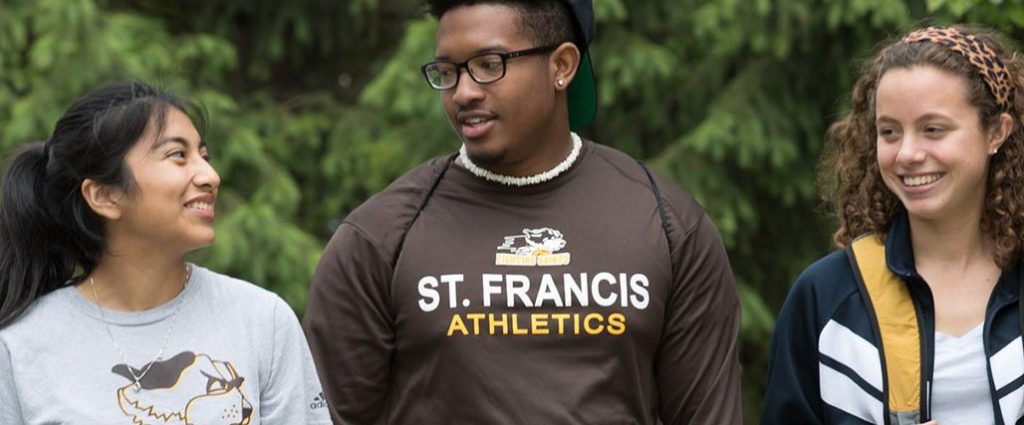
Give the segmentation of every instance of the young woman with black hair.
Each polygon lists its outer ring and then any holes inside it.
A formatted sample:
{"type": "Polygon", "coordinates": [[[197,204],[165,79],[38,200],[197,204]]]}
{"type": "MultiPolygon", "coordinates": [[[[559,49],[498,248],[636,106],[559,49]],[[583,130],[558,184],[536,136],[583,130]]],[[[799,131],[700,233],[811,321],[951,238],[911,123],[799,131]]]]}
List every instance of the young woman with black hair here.
{"type": "Polygon", "coordinates": [[[56,124],[50,139],[28,145],[11,159],[4,173],[0,211],[0,424],[270,424],[329,423],[311,356],[295,315],[279,297],[253,285],[185,262],[186,254],[214,242],[215,202],[221,179],[208,161],[207,145],[186,112],[191,110],[184,101],[143,83],[131,82],[108,85],[92,92],[72,104],[56,124]]]}

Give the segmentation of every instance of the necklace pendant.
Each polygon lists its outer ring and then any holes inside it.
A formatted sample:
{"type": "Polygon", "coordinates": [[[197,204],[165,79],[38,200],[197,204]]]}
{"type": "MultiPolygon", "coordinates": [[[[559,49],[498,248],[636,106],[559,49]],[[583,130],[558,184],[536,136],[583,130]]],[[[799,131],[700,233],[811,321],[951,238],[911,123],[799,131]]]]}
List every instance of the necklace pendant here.
{"type": "Polygon", "coordinates": [[[133,384],[133,388],[135,392],[139,392],[141,389],[140,383],[137,381],[133,384]]]}

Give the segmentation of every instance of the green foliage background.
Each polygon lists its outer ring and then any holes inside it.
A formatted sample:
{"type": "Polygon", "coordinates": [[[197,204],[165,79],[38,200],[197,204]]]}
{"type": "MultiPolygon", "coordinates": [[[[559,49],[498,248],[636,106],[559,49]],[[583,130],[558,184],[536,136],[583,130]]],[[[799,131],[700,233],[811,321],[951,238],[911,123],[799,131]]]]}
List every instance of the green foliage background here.
{"type": "MultiPolygon", "coordinates": [[[[424,14],[418,0],[310,0],[298,2],[222,0],[171,2],[160,0],[0,0],[0,158],[7,158],[22,142],[45,139],[64,107],[93,87],[117,79],[142,79],[193,98],[205,106],[210,122],[205,135],[223,181],[215,246],[197,254],[202,264],[275,290],[301,314],[311,274],[324,244],[341,218],[402,173],[427,158],[456,150],[457,143],[442,114],[437,95],[423,83],[417,67],[432,57],[435,22],[424,14]]],[[[692,192],[715,220],[729,250],[743,301],[742,353],[746,422],[755,424],[760,408],[773,320],[792,280],[807,264],[830,250],[830,212],[818,202],[813,176],[827,125],[844,111],[857,68],[881,42],[919,24],[969,22],[997,28],[1017,40],[1024,34],[1024,0],[594,0],[599,32],[592,49],[598,76],[600,109],[597,121],[583,135],[642,158],[692,192]]]]}

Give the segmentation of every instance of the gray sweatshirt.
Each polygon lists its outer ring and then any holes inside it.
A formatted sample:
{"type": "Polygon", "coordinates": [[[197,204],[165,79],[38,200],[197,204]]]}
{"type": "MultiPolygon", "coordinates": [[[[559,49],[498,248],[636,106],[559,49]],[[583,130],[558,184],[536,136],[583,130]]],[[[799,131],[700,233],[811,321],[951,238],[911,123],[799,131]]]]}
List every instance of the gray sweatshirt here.
{"type": "Polygon", "coordinates": [[[101,319],[100,311],[70,286],[41,297],[18,321],[0,330],[0,425],[38,424],[329,424],[328,413],[308,347],[293,311],[275,294],[245,282],[196,266],[186,289],[170,302],[148,311],[127,313],[108,311],[103,312],[113,337],[125,353],[122,359],[101,319]],[[173,323],[162,358],[154,363],[135,389],[132,372],[138,377],[158,353],[173,323]]]}

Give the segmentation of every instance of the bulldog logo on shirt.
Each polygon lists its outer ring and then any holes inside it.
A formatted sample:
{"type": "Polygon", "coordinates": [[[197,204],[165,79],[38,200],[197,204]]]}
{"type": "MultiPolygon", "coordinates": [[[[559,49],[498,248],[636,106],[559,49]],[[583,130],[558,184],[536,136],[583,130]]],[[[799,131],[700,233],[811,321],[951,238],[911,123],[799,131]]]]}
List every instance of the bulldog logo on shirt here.
{"type": "Polygon", "coordinates": [[[119,364],[113,367],[112,372],[128,379],[129,383],[117,391],[119,405],[122,411],[131,418],[133,425],[187,425],[198,424],[225,425],[249,425],[253,408],[240,390],[245,378],[239,376],[232,363],[213,359],[207,355],[183,352],[170,359],[154,362],[136,387],[132,373],[136,376],[142,375],[147,367],[135,368],[125,364],[119,364]]]}
{"type": "Polygon", "coordinates": [[[522,234],[517,235],[505,236],[502,244],[497,247],[498,252],[495,258],[495,265],[512,266],[557,266],[570,264],[570,253],[555,253],[565,248],[567,243],[562,233],[555,229],[547,227],[533,229],[523,229],[522,234]]]}

